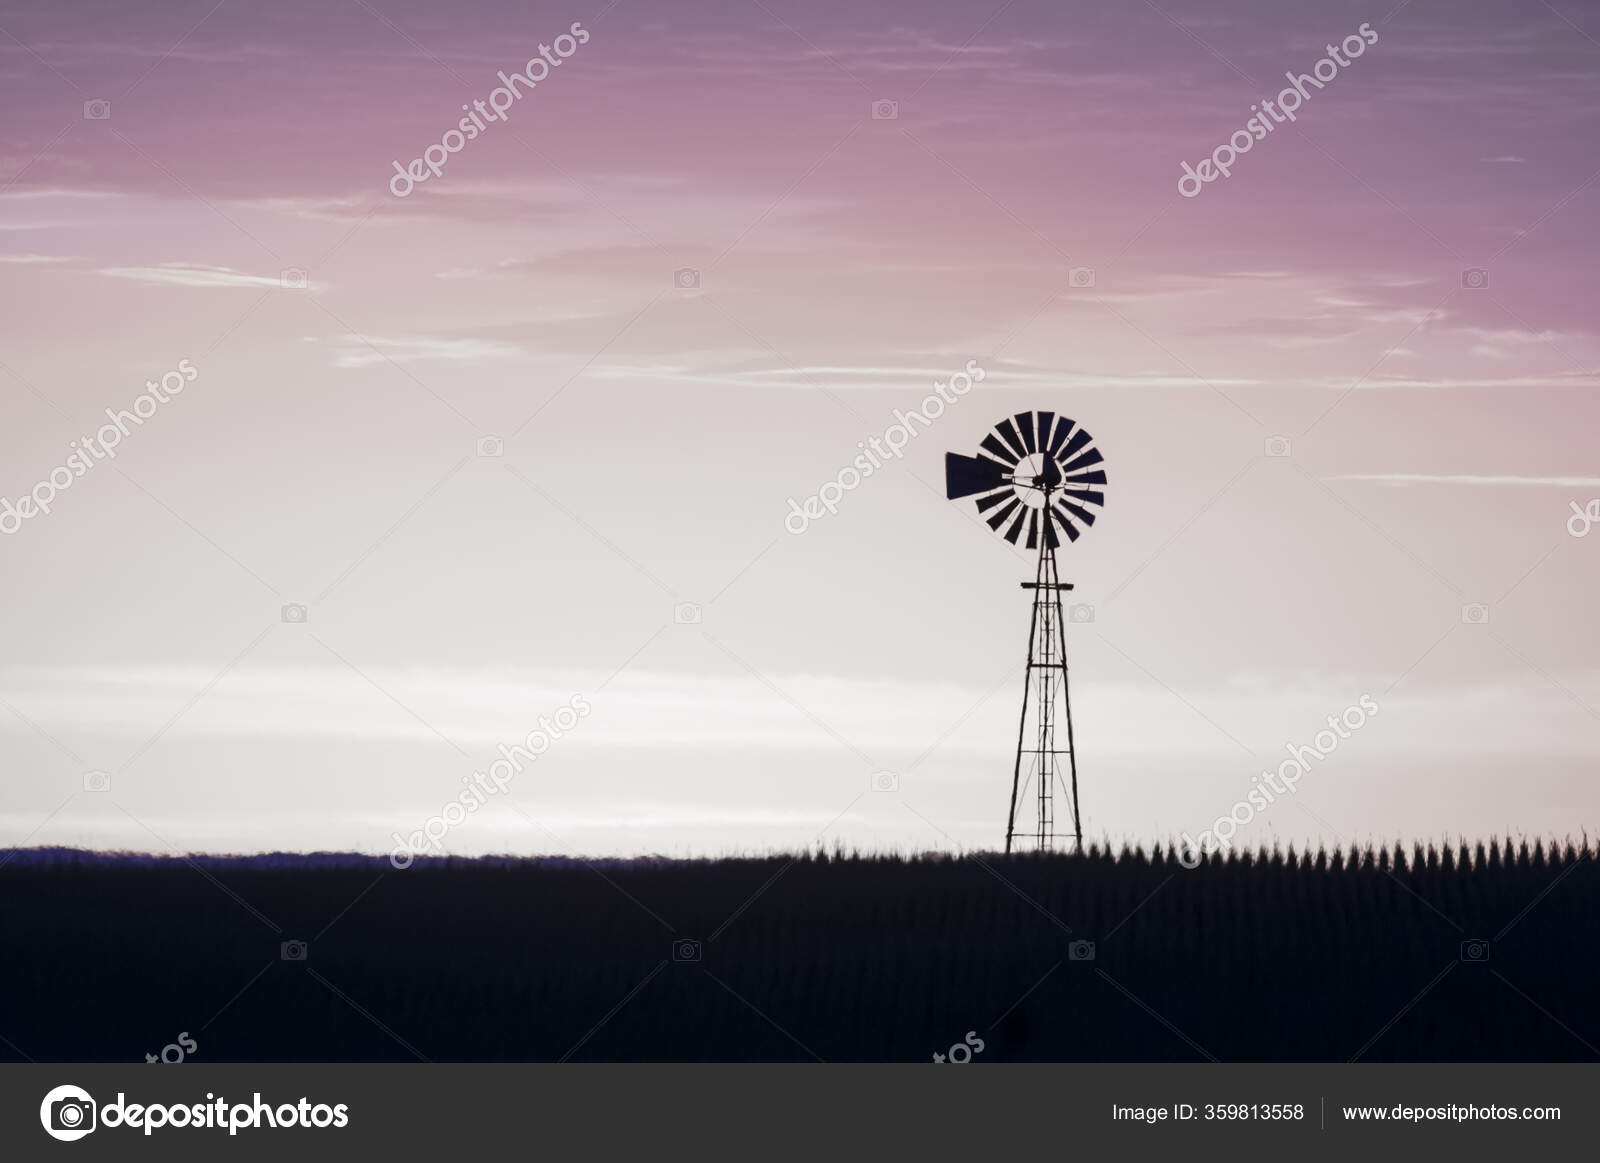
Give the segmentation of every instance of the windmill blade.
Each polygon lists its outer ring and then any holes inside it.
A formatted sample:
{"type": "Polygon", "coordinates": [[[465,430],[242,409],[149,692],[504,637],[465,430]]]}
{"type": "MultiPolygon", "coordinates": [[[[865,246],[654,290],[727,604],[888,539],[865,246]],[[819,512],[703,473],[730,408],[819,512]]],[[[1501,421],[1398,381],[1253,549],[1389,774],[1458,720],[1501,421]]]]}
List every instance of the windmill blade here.
{"type": "Polygon", "coordinates": [[[1053,459],[1059,459],[1061,448],[1067,441],[1075,426],[1075,422],[1066,417],[1061,417],[1047,450],[1053,459]]]}
{"type": "Polygon", "coordinates": [[[1035,419],[1033,414],[1025,412],[1017,414],[1013,418],[1023,441],[1026,452],[1031,455],[1038,451],[1035,441],[1035,419]]]}
{"type": "Polygon", "coordinates": [[[1006,447],[992,432],[984,438],[980,446],[983,450],[987,450],[1007,466],[1014,466],[1020,458],[1019,454],[1006,447]]]}
{"type": "Polygon", "coordinates": [[[1107,481],[1106,474],[1102,471],[1097,470],[1092,472],[1063,476],[1064,483],[1105,485],[1107,481]]]}
{"type": "Polygon", "coordinates": [[[994,529],[998,531],[1000,527],[1012,513],[1022,505],[1020,501],[1013,495],[1003,507],[988,518],[987,523],[994,529]]]}
{"type": "Polygon", "coordinates": [[[1063,495],[1073,497],[1085,502],[1104,506],[1104,494],[1095,490],[1061,489],[1063,495]]]}
{"type": "Polygon", "coordinates": [[[1027,508],[1023,507],[1022,511],[1018,513],[1014,522],[1004,535],[1007,541],[1013,544],[1017,543],[1024,524],[1030,512],[1027,508]]]}
{"type": "Polygon", "coordinates": [[[995,430],[1017,454],[1012,463],[1026,454],[1025,447],[1010,418],[996,424],[995,430]]]}
{"type": "Polygon", "coordinates": [[[1038,548],[1038,539],[1040,520],[1040,510],[1032,510],[1029,515],[1026,539],[1026,548],[1033,549],[1038,548]]]}
{"type": "Polygon", "coordinates": [[[1051,433],[1055,422],[1055,413],[1048,411],[1035,412],[1037,419],[1037,442],[1039,450],[1048,451],[1051,433]]]}
{"type": "Polygon", "coordinates": [[[1045,539],[1047,546],[1052,550],[1058,548],[1060,544],[1060,540],[1056,533],[1057,518],[1049,506],[1043,509],[1045,539]]]}
{"type": "Polygon", "coordinates": [[[958,499],[998,488],[1006,484],[1006,467],[986,457],[970,457],[948,451],[945,458],[947,499],[958,499]]]}
{"type": "Polygon", "coordinates": [[[1092,438],[1087,431],[1080,427],[1076,431],[1071,438],[1055,452],[1056,460],[1065,461],[1091,442],[1092,438]]]}
{"type": "Polygon", "coordinates": [[[1081,534],[1067,513],[1059,510],[1053,514],[1055,521],[1063,530],[1071,541],[1076,541],[1081,534]]]}
{"type": "Polygon", "coordinates": [[[1079,519],[1086,525],[1093,525],[1095,518],[1093,512],[1064,499],[1057,498],[1057,502],[1066,511],[1079,519]]]}
{"type": "Polygon", "coordinates": [[[978,498],[976,504],[978,511],[983,513],[1006,500],[1015,496],[1014,490],[1008,487],[978,498]]]}
{"type": "Polygon", "coordinates": [[[1070,472],[1086,468],[1103,462],[1104,458],[1098,450],[1091,448],[1071,461],[1060,465],[1063,473],[1070,472]]]}

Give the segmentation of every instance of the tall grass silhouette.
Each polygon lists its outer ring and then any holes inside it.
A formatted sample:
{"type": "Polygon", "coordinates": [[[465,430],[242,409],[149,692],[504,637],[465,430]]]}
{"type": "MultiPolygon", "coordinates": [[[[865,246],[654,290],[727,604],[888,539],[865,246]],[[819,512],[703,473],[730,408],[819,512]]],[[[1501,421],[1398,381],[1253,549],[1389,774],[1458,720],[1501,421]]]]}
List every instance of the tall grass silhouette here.
{"type": "Polygon", "coordinates": [[[154,858],[40,849],[0,854],[0,1059],[140,1061],[183,1029],[199,1042],[194,1060],[927,1060],[973,1029],[986,1040],[980,1060],[1558,1060],[1595,1058],[1600,1040],[1600,928],[1594,855],[1586,841],[1238,852],[1183,868],[1171,849],[1090,849],[1081,855],[868,857],[830,853],[717,860],[425,859],[400,872],[383,859],[348,855],[154,858]],[[305,961],[282,959],[281,944],[308,941],[305,961]]]}

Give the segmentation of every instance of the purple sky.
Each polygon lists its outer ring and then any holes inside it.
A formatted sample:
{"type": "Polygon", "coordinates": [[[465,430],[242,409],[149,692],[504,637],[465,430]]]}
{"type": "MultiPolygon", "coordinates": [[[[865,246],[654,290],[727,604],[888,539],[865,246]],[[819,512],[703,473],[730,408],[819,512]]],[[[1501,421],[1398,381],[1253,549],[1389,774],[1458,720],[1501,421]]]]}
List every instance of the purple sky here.
{"type": "Polygon", "coordinates": [[[1599,820],[1600,646],[1593,610],[1600,537],[1570,537],[1566,520],[1600,494],[1594,300],[1600,4],[1176,4],[711,4],[200,3],[0,5],[1,496],[15,503],[151,380],[189,360],[197,379],[0,546],[5,656],[0,665],[1,841],[183,849],[386,848],[576,692],[594,712],[446,842],[452,850],[714,852],[832,842],[901,847],[992,846],[1003,827],[1031,565],[939,488],[944,450],[968,452],[1003,415],[1046,407],[1084,422],[1105,452],[1112,481],[1103,520],[1061,560],[1096,619],[1072,630],[1086,832],[1141,841],[1206,828],[1284,754],[1367,693],[1383,710],[1242,837],[1348,839],[1575,832],[1599,820]],[[892,464],[798,537],[783,515],[970,359],[989,375],[892,464]],[[1195,198],[1178,195],[1181,175],[1365,23],[1378,40],[1195,198]],[[388,181],[576,21],[590,38],[404,199],[388,181]],[[874,771],[898,773],[897,793],[867,792],[874,771]]]}

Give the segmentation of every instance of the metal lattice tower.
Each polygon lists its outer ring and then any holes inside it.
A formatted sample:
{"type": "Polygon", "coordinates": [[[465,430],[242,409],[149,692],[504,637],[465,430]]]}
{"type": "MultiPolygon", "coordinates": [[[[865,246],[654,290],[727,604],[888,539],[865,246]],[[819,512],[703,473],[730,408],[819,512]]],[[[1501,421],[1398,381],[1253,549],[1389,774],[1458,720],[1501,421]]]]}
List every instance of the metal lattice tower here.
{"type": "Polygon", "coordinates": [[[1072,590],[1072,584],[1059,582],[1054,548],[1046,537],[1040,541],[1035,581],[1020,584],[1033,592],[1029,647],[1006,837],[1006,852],[1011,852],[1016,842],[1030,843],[1036,851],[1050,851],[1058,839],[1070,839],[1075,849],[1082,842],[1063,612],[1060,593],[1072,590]],[[1033,832],[1018,829],[1019,799],[1025,805],[1031,791],[1038,807],[1033,832]],[[1070,833],[1056,833],[1055,795],[1059,791],[1064,795],[1070,815],[1070,833]],[[1057,724],[1063,720],[1066,726],[1066,748],[1057,744],[1057,724]]]}
{"type": "Polygon", "coordinates": [[[946,454],[947,495],[952,499],[972,496],[988,524],[1015,546],[1025,537],[1026,548],[1037,551],[1034,581],[1021,583],[1033,596],[1026,672],[1006,832],[1006,853],[1018,845],[1049,852],[1063,839],[1080,848],[1082,836],[1066,648],[1066,623],[1060,595],[1074,587],[1060,580],[1055,557],[1062,531],[1074,542],[1104,502],[1104,461],[1088,433],[1068,419],[1049,412],[1022,413],[1001,422],[982,442],[978,457],[946,454]],[[1057,794],[1066,800],[1070,831],[1057,831],[1057,794]],[[1029,799],[1034,803],[1032,830],[1018,818],[1027,816],[1029,799]],[[1058,724],[1065,722],[1065,747],[1058,741],[1058,724]]]}

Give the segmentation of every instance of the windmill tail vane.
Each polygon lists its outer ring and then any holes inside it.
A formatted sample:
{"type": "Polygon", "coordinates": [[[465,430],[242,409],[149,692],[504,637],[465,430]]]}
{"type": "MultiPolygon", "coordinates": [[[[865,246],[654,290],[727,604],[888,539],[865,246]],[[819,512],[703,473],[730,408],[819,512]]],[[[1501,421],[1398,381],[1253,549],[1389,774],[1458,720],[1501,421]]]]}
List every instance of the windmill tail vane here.
{"type": "Polygon", "coordinates": [[[1065,541],[1076,542],[1104,504],[1104,459],[1089,433],[1070,419],[1049,411],[1026,412],[1001,420],[981,442],[977,456],[946,453],[947,498],[974,498],[978,514],[1010,543],[1037,551],[1033,581],[1020,583],[1033,594],[1026,672],[1006,830],[1006,853],[1021,845],[1048,852],[1063,840],[1081,849],[1082,835],[1075,747],[1061,594],[1074,588],[1059,578],[1055,552],[1065,541]],[[1068,812],[1058,828],[1056,812],[1058,792],[1068,812]],[[1065,741],[1058,736],[1057,723],[1065,723],[1065,741]],[[1030,800],[1033,806],[1031,829],[1026,821],[1030,800]]]}

